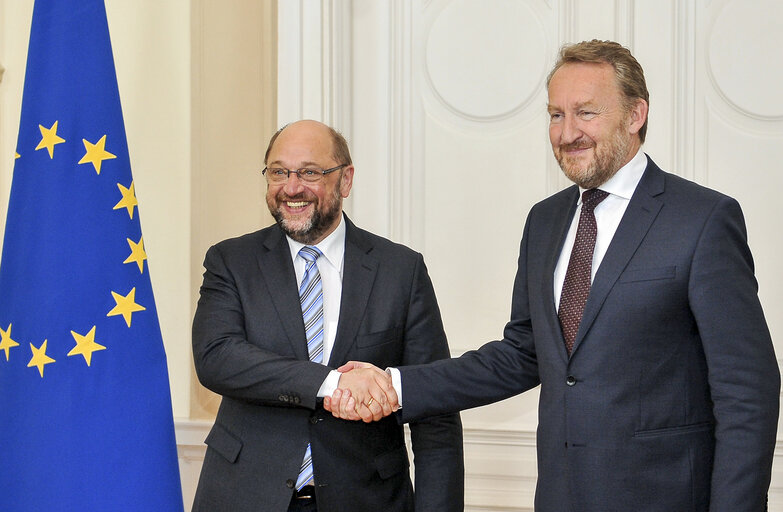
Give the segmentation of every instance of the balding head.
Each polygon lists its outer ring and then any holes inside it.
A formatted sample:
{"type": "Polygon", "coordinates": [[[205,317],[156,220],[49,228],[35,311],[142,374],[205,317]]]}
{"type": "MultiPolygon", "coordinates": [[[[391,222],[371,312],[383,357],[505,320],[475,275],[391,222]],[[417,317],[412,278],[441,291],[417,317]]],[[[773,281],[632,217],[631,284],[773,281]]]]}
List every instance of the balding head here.
{"type": "Polygon", "coordinates": [[[302,130],[310,133],[314,136],[318,135],[326,137],[331,140],[331,148],[332,158],[336,161],[342,164],[351,165],[352,161],[347,142],[343,136],[335,129],[323,123],[313,120],[301,120],[283,126],[272,136],[265,154],[264,164],[268,165],[269,156],[273,146],[282,132],[286,131],[290,128],[294,128],[298,131],[302,130]]]}

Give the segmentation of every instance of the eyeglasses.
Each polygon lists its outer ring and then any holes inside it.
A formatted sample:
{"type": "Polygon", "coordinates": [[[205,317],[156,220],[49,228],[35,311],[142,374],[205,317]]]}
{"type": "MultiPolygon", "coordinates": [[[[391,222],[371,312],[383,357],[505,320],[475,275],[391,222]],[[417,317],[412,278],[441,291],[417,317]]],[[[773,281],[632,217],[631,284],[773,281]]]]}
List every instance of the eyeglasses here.
{"type": "Polygon", "coordinates": [[[262,173],[266,178],[269,183],[280,183],[284,182],[289,178],[290,174],[296,174],[300,180],[309,183],[315,183],[321,181],[325,175],[346,167],[349,164],[342,164],[329,169],[323,170],[315,168],[303,168],[296,170],[291,170],[284,168],[275,167],[271,168],[267,167],[262,170],[262,173]]]}

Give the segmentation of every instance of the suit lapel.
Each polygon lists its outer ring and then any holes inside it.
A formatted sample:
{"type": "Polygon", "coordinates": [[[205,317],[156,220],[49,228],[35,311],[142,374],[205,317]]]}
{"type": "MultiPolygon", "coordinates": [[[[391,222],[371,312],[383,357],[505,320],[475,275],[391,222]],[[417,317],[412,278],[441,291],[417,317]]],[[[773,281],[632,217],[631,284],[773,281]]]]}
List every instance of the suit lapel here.
{"type": "Polygon", "coordinates": [[[598,314],[606,298],[648,232],[663,205],[656,197],[664,191],[664,173],[648,156],[648,166],[630,201],[625,213],[610,244],[594,279],[575,341],[572,356],[576,351],[598,314]]]}
{"type": "MultiPolygon", "coordinates": [[[[551,224],[544,230],[542,236],[546,244],[542,253],[543,257],[542,286],[541,294],[544,299],[544,304],[548,312],[546,317],[551,334],[551,338],[560,341],[558,351],[565,363],[569,359],[565,346],[554,297],[554,271],[575,212],[579,191],[578,187],[574,185],[565,191],[553,205],[553,214],[546,216],[551,220],[551,224]]],[[[534,241],[531,246],[536,246],[534,241]]]]}
{"type": "Polygon", "coordinates": [[[271,300],[277,312],[278,317],[297,358],[307,360],[308,356],[304,327],[294,269],[289,246],[282,231],[275,227],[273,233],[264,241],[263,248],[259,253],[257,257],[260,273],[267,286],[271,300]]]}
{"type": "Polygon", "coordinates": [[[344,261],[342,292],[337,332],[328,365],[334,367],[347,360],[347,356],[354,343],[361,321],[364,316],[378,269],[378,261],[370,255],[373,247],[370,241],[366,239],[350,220],[345,215],[346,227],[346,243],[344,261]]]}

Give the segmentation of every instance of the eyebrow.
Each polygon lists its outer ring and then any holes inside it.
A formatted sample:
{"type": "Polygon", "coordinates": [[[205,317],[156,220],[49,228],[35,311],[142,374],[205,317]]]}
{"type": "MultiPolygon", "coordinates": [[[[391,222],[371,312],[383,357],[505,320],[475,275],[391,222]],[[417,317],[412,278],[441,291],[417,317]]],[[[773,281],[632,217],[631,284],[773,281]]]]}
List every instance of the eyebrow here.
{"type": "MultiPolygon", "coordinates": [[[[596,104],[592,101],[586,101],[575,104],[573,108],[576,110],[580,110],[585,108],[594,109],[598,108],[596,104]]],[[[565,110],[557,106],[547,103],[547,111],[551,113],[553,111],[560,111],[565,110]]]]}
{"type": "MultiPolygon", "coordinates": [[[[320,164],[317,163],[312,161],[305,161],[300,164],[295,168],[298,169],[304,168],[308,166],[320,167],[320,164]]],[[[285,165],[282,161],[278,160],[275,160],[268,164],[269,165],[275,165],[285,167],[285,165]]]]}
{"type": "Polygon", "coordinates": [[[575,106],[577,110],[580,110],[586,108],[592,110],[598,110],[599,108],[597,104],[592,101],[588,101],[586,102],[579,103],[575,106]]]}

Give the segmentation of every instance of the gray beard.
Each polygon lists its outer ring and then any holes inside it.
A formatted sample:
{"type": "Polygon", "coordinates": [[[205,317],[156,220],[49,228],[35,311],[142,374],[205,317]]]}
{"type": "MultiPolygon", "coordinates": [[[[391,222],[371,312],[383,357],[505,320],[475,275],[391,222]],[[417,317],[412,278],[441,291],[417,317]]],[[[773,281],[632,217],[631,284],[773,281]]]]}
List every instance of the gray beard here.
{"type": "Polygon", "coordinates": [[[572,181],[583,188],[588,189],[595,188],[603,184],[615,175],[625,162],[631,145],[631,139],[618,131],[614,135],[607,148],[599,154],[596,154],[594,162],[588,168],[583,171],[574,172],[567,170],[566,163],[561,151],[561,157],[557,159],[558,163],[566,176],[572,181]]]}
{"type": "Polygon", "coordinates": [[[311,244],[319,240],[334,223],[338,217],[342,213],[339,188],[335,188],[334,192],[332,197],[327,199],[325,203],[327,207],[324,213],[316,209],[306,225],[300,229],[294,229],[284,217],[280,207],[270,208],[270,212],[284,233],[294,240],[304,244],[311,244]]]}
{"type": "Polygon", "coordinates": [[[342,210],[337,203],[335,208],[331,208],[323,214],[319,211],[315,212],[306,226],[301,229],[294,229],[290,227],[288,221],[284,219],[279,209],[272,212],[273,217],[284,233],[294,240],[304,244],[311,244],[320,238],[333,223],[342,210]]]}

